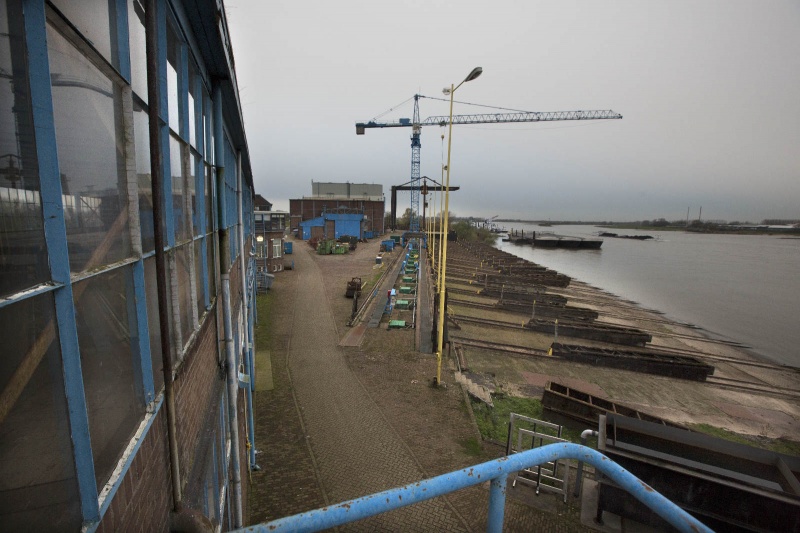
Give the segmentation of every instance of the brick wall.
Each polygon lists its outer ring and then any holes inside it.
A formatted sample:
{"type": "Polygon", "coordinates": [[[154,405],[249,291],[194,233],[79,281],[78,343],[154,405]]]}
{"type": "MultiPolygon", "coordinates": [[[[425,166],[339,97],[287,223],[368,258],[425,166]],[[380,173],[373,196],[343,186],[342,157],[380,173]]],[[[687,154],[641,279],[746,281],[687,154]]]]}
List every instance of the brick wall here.
{"type": "Polygon", "coordinates": [[[217,358],[217,335],[213,311],[207,317],[198,333],[194,347],[187,353],[175,379],[176,422],[178,437],[182,484],[186,482],[188,474],[193,468],[195,459],[196,443],[202,431],[208,410],[217,408],[218,398],[211,396],[216,387],[214,382],[225,378],[220,375],[217,358]]]}
{"type": "Polygon", "coordinates": [[[171,481],[168,448],[166,410],[162,407],[157,414],[117,492],[97,529],[98,533],[118,531],[165,532],[169,530],[169,516],[172,506],[171,481]]]}
{"type": "MultiPolygon", "coordinates": [[[[185,486],[194,468],[203,468],[204,455],[198,452],[204,447],[196,446],[200,439],[206,438],[210,424],[217,424],[217,418],[208,416],[209,412],[217,410],[224,379],[219,370],[219,349],[222,331],[221,297],[206,316],[192,344],[179,367],[175,382],[176,421],[182,488],[188,493],[198,488],[185,486]]],[[[169,530],[169,518],[173,504],[172,499],[166,412],[166,407],[162,405],[142,443],[98,528],[97,532],[128,531],[155,532],[169,530]]],[[[247,516],[247,471],[249,464],[247,449],[246,390],[238,389],[238,406],[240,445],[239,450],[241,468],[244,516],[247,516]]],[[[237,260],[231,270],[231,305],[235,312],[242,300],[239,262],[237,260]]]]}
{"type": "Polygon", "coordinates": [[[330,210],[343,206],[360,210],[367,218],[364,227],[365,231],[384,232],[385,201],[369,201],[350,199],[290,199],[290,218],[292,227],[299,227],[300,222],[321,216],[324,209],[330,210]]]}

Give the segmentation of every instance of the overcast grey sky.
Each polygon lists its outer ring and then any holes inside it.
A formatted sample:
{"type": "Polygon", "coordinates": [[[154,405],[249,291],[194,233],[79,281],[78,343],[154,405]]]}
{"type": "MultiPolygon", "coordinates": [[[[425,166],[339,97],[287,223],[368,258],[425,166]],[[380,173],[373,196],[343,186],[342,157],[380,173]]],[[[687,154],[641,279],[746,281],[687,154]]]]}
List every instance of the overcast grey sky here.
{"type": "MultiPolygon", "coordinates": [[[[463,188],[451,196],[451,210],[457,214],[537,219],[628,220],[659,218],[684,219],[690,206],[693,219],[702,205],[703,218],[759,221],[764,218],[800,218],[800,4],[797,0],[523,1],[225,0],[256,188],[280,209],[288,209],[288,199],[311,195],[311,180],[383,183],[388,205],[389,187],[410,180],[410,128],[372,129],[356,137],[354,123],[372,119],[416,94],[442,98],[442,88],[461,81],[475,65],[483,67],[483,75],[455,92],[457,101],[533,111],[611,109],[624,115],[623,120],[487,125],[454,125],[450,184],[463,188]]],[[[439,179],[446,154],[446,128],[431,126],[422,129],[421,174],[439,179]]],[[[420,116],[447,115],[448,103],[421,99],[420,116]]],[[[382,117],[382,121],[412,116],[411,100],[382,117]]],[[[480,113],[482,109],[456,103],[454,114],[480,113]]],[[[398,202],[402,208],[410,204],[407,193],[398,202]]]]}

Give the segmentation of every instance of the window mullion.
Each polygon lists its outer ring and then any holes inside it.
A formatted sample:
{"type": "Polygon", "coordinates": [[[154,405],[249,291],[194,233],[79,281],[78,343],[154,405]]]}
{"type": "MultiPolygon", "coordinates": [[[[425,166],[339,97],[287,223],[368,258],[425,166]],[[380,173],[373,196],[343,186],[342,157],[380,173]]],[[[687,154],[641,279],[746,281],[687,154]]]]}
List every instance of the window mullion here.
{"type": "Polygon", "coordinates": [[[38,104],[33,107],[33,117],[38,155],[45,234],[52,280],[63,285],[53,291],[56,311],[55,331],[47,328],[39,335],[52,337],[51,342],[57,337],[60,345],[70,429],[83,519],[87,522],[99,521],[98,495],[90,440],[88,419],[81,368],[74,303],[74,296],[70,278],[66,225],[64,217],[62,188],[59,169],[52,98],[50,70],[46,34],[46,18],[44,2],[33,0],[26,0],[25,5],[25,32],[28,51],[31,99],[38,104]]]}
{"type": "Polygon", "coordinates": [[[150,405],[155,400],[154,382],[151,358],[150,338],[148,326],[144,266],[142,259],[133,264],[131,277],[127,280],[126,286],[129,328],[131,332],[132,352],[134,360],[132,362],[135,378],[135,385],[139,399],[146,405],[150,405]]]}

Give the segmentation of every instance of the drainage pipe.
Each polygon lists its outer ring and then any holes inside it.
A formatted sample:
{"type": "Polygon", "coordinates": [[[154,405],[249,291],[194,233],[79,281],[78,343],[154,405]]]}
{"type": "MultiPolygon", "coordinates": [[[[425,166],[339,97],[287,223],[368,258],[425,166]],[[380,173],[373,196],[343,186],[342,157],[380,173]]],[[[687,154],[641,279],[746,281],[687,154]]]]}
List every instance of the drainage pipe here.
{"type": "MultiPolygon", "coordinates": [[[[238,412],[237,406],[238,392],[236,355],[234,349],[231,312],[231,292],[230,271],[232,265],[230,247],[230,238],[225,199],[226,195],[225,178],[226,164],[224,150],[225,143],[222,124],[222,93],[219,82],[215,82],[213,93],[215,139],[215,159],[217,170],[217,206],[220,223],[219,232],[220,266],[222,288],[224,327],[224,339],[226,362],[226,390],[228,398],[228,415],[231,444],[232,495],[234,507],[234,524],[237,528],[242,526],[242,506],[241,473],[239,457],[238,412]]],[[[231,161],[231,171],[235,171],[231,161]]]]}
{"type": "MultiPolygon", "coordinates": [[[[166,278],[167,274],[164,239],[164,200],[161,137],[161,131],[165,124],[160,115],[160,81],[158,69],[158,24],[156,0],[148,0],[145,15],[146,39],[146,62],[148,81],[148,104],[151,172],[152,180],[153,210],[157,291],[163,372],[164,376],[164,404],[166,412],[173,508],[175,512],[181,511],[182,503],[181,480],[177,439],[174,390],[174,372],[172,364],[172,349],[170,338],[167,285],[166,278]]],[[[166,17],[166,13],[161,13],[162,17],[166,17]]]]}
{"type": "MultiPolygon", "coordinates": [[[[580,494],[582,483],[583,465],[583,461],[579,461],[577,470],[576,481],[573,495],[577,498],[581,495],[580,494]]],[[[585,429],[580,436],[582,446],[585,446],[587,440],[589,436],[598,437],[598,431],[589,429],[585,429]]]]}

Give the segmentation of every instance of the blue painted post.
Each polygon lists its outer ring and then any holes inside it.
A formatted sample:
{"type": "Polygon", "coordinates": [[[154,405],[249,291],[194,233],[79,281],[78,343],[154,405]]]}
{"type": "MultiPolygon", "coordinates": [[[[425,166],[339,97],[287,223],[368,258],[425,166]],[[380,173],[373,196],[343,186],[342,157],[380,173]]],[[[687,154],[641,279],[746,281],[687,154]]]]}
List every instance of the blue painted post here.
{"type": "Polygon", "coordinates": [[[507,475],[503,474],[498,477],[491,480],[490,486],[489,505],[487,530],[491,533],[502,533],[503,529],[507,479],[507,475]]]}
{"type": "Polygon", "coordinates": [[[130,55],[128,9],[127,0],[115,0],[117,44],[118,54],[118,64],[119,72],[129,85],[131,82],[131,70],[130,55]]]}
{"type": "Polygon", "coordinates": [[[40,0],[26,0],[23,5],[25,17],[25,29],[33,119],[40,179],[40,190],[45,235],[52,281],[61,286],[53,291],[57,337],[60,344],[65,390],[77,481],[83,520],[89,523],[99,521],[98,491],[96,484],[81,366],[69,262],[55,130],[46,31],[46,19],[44,2],[40,0]]]}
{"type": "Polygon", "coordinates": [[[128,298],[128,310],[131,335],[134,340],[132,346],[135,373],[141,380],[141,384],[137,383],[137,388],[141,387],[142,400],[148,405],[154,401],[155,396],[151,357],[151,351],[147,318],[147,309],[145,289],[145,281],[143,261],[141,259],[133,264],[132,280],[126,276],[132,283],[129,289],[133,294],[133,298],[128,298]]]}

